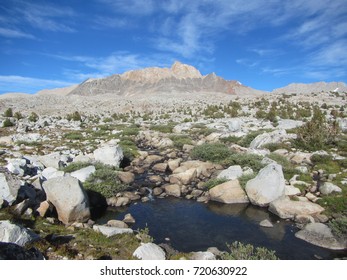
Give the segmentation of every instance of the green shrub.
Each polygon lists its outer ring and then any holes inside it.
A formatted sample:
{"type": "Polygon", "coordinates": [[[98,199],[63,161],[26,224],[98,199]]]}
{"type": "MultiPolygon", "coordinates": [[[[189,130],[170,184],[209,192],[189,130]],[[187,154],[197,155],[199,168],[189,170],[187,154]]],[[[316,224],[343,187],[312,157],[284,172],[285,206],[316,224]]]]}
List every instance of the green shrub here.
{"type": "Polygon", "coordinates": [[[6,118],[3,123],[3,127],[11,127],[15,125],[16,124],[12,123],[12,121],[8,118],[6,118]]]}
{"type": "Polygon", "coordinates": [[[299,171],[297,171],[292,163],[285,157],[281,155],[273,153],[267,155],[267,157],[275,161],[282,166],[283,174],[284,174],[284,178],[288,180],[292,178],[294,175],[299,173],[299,171]]]}
{"type": "Polygon", "coordinates": [[[37,122],[39,118],[40,117],[36,114],[38,113],[32,112],[29,117],[28,120],[31,122],[37,122]]]}
{"type": "Polygon", "coordinates": [[[228,249],[229,247],[230,252],[225,253],[222,255],[222,259],[225,260],[276,260],[278,259],[276,255],[275,256],[275,251],[272,251],[263,247],[258,247],[254,248],[254,246],[250,244],[243,244],[240,242],[236,241],[231,244],[232,245],[227,244],[228,249]]]}
{"type": "Polygon", "coordinates": [[[338,238],[345,239],[347,238],[347,217],[345,216],[343,216],[329,221],[329,225],[334,235],[338,237],[338,238]]]}
{"type": "Polygon", "coordinates": [[[214,187],[218,185],[226,182],[230,180],[223,178],[213,178],[211,179],[210,179],[206,182],[204,184],[204,188],[208,189],[208,190],[213,188],[214,187]]]}
{"type": "Polygon", "coordinates": [[[242,138],[242,137],[233,136],[230,136],[222,138],[219,140],[224,143],[230,143],[235,144],[239,143],[242,138]]]}
{"type": "Polygon", "coordinates": [[[252,154],[232,153],[234,154],[229,155],[225,160],[221,162],[224,165],[228,166],[235,165],[239,165],[243,167],[248,167],[252,168],[254,172],[258,172],[260,169],[264,167],[265,166],[261,163],[262,159],[263,158],[259,155],[252,154]]]}
{"type": "Polygon", "coordinates": [[[191,152],[191,157],[194,159],[198,159],[204,161],[210,161],[216,163],[220,163],[224,162],[227,158],[233,154],[228,148],[227,146],[221,143],[206,143],[201,145],[200,145],[193,148],[191,152]]]}
{"type": "Polygon", "coordinates": [[[23,115],[19,112],[16,112],[15,111],[14,116],[17,120],[22,119],[23,119],[23,115]]]}
{"type": "Polygon", "coordinates": [[[323,199],[318,200],[318,204],[319,204],[323,207],[324,207],[327,214],[342,214],[346,215],[347,213],[347,196],[345,195],[328,195],[330,196],[325,196],[321,198],[323,199]]]}
{"type": "Polygon", "coordinates": [[[104,165],[104,168],[97,168],[96,166],[96,171],[88,178],[84,184],[85,188],[99,193],[105,197],[105,198],[109,198],[115,195],[119,192],[126,190],[128,186],[123,184],[119,179],[116,170],[112,167],[104,165]]]}
{"type": "Polygon", "coordinates": [[[125,136],[134,136],[138,135],[139,131],[140,131],[138,127],[136,126],[129,126],[131,127],[127,127],[123,129],[122,134],[125,136]]]}
{"type": "Polygon", "coordinates": [[[123,151],[124,157],[130,160],[131,162],[137,155],[138,157],[138,149],[136,145],[131,139],[124,137],[120,140],[119,144],[123,151]]]}
{"type": "Polygon", "coordinates": [[[70,133],[66,133],[64,136],[65,139],[72,140],[79,140],[83,139],[83,137],[82,133],[78,132],[68,132],[70,133]]]}
{"type": "Polygon", "coordinates": [[[265,132],[265,130],[256,130],[258,131],[253,131],[249,133],[245,136],[241,138],[239,142],[237,144],[244,147],[249,147],[250,143],[259,135],[265,132]]]}
{"type": "Polygon", "coordinates": [[[256,173],[252,173],[254,174],[242,175],[242,176],[238,178],[240,184],[243,189],[245,188],[248,181],[256,177],[256,173]]]}
{"type": "Polygon", "coordinates": [[[192,139],[187,135],[174,135],[169,138],[174,142],[174,146],[177,148],[182,149],[185,144],[191,145],[192,143],[192,139]]]}
{"type": "Polygon", "coordinates": [[[173,129],[176,124],[174,123],[170,123],[166,124],[152,125],[150,127],[151,130],[158,131],[164,133],[172,133],[173,129]]]}
{"type": "Polygon", "coordinates": [[[323,164],[327,162],[330,162],[332,160],[332,156],[331,155],[319,154],[313,154],[310,159],[313,164],[315,165],[319,164],[323,164]]]}
{"type": "Polygon", "coordinates": [[[69,114],[67,116],[67,120],[72,121],[70,120],[75,121],[82,121],[82,118],[79,112],[77,111],[73,112],[75,113],[69,114]]]}
{"type": "Polygon", "coordinates": [[[284,149],[288,150],[290,149],[290,145],[283,143],[269,143],[262,146],[262,147],[266,149],[270,150],[270,152],[273,152],[279,149],[284,149]]]}
{"type": "Polygon", "coordinates": [[[4,113],[4,117],[9,117],[7,118],[13,117],[13,112],[12,108],[8,108],[4,113]]]}

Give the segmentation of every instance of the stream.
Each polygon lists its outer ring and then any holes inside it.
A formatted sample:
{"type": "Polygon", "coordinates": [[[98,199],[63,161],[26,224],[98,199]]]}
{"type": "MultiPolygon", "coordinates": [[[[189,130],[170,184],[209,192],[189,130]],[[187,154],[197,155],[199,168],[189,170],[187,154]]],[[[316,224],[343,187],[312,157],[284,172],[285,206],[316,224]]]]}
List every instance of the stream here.
{"type": "Polygon", "coordinates": [[[293,222],[282,220],[265,209],[248,204],[234,204],[230,205],[213,202],[206,203],[199,203],[195,201],[170,197],[162,199],[157,198],[148,202],[138,202],[123,208],[109,208],[103,217],[98,220],[99,225],[111,219],[122,220],[127,213],[131,213],[137,222],[131,228],[138,229],[149,228],[149,233],[157,244],[168,243],[175,249],[182,252],[204,251],[209,247],[216,247],[220,250],[227,250],[227,244],[237,241],[267,248],[276,251],[276,255],[281,259],[292,259],[296,260],[311,259],[329,259],[347,257],[347,251],[334,251],[318,247],[296,238],[294,234],[298,230],[293,222]],[[273,224],[274,228],[266,228],[259,226],[259,222],[268,218],[273,224]]]}

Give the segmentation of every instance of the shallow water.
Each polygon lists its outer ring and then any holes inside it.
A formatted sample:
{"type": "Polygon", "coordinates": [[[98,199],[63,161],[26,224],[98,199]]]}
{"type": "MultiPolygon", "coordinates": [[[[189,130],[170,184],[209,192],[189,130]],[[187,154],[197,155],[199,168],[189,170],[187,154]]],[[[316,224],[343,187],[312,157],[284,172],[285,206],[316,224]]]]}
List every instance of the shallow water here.
{"type": "Polygon", "coordinates": [[[97,222],[101,224],[111,219],[123,219],[125,214],[131,213],[137,222],[131,228],[136,229],[143,229],[147,226],[156,243],[168,243],[175,249],[182,252],[187,252],[205,250],[209,247],[216,247],[221,250],[227,250],[226,244],[238,241],[268,248],[276,251],[276,255],[281,259],[314,259],[318,258],[329,259],[338,257],[347,256],[347,252],[329,250],[312,245],[295,237],[294,233],[298,230],[292,222],[282,220],[263,209],[249,204],[236,204],[230,205],[218,203],[211,203],[205,204],[190,200],[171,198],[157,199],[145,203],[139,202],[122,209],[109,208],[105,215],[97,222]],[[273,228],[260,227],[259,222],[267,218],[274,224],[273,228]],[[169,237],[170,241],[164,239],[169,237]]]}

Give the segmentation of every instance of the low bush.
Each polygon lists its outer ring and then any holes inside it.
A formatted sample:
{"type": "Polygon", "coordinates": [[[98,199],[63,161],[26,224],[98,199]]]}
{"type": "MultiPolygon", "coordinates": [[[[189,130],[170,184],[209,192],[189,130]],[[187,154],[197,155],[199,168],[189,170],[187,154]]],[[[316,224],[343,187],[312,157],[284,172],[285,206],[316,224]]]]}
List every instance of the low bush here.
{"type": "Polygon", "coordinates": [[[198,159],[204,161],[210,161],[214,163],[223,163],[227,158],[233,154],[228,148],[227,146],[221,143],[207,143],[200,145],[193,148],[191,152],[191,157],[194,159],[198,159]]]}
{"type": "Polygon", "coordinates": [[[235,165],[239,165],[243,167],[248,167],[252,168],[254,172],[258,172],[260,169],[264,167],[264,165],[260,162],[262,161],[262,157],[258,155],[252,154],[232,153],[234,154],[229,155],[225,160],[221,162],[224,165],[228,166],[235,165]]]}
{"type": "Polygon", "coordinates": [[[15,125],[16,124],[12,123],[12,121],[8,118],[6,118],[3,123],[3,127],[5,128],[6,127],[11,127],[15,125]]]}
{"type": "Polygon", "coordinates": [[[256,177],[256,173],[252,173],[254,174],[250,174],[242,175],[242,176],[238,178],[240,184],[243,189],[246,187],[247,182],[256,177]]]}
{"type": "Polygon", "coordinates": [[[345,216],[343,216],[329,221],[329,226],[335,236],[342,239],[346,239],[347,237],[347,217],[345,216]]]}
{"type": "Polygon", "coordinates": [[[91,163],[85,162],[73,162],[69,164],[61,169],[63,171],[69,173],[73,172],[86,167],[92,165],[91,163]]]}
{"type": "Polygon", "coordinates": [[[272,251],[263,247],[256,247],[256,249],[253,245],[249,244],[244,244],[240,242],[236,241],[231,244],[232,245],[227,244],[228,249],[229,247],[230,252],[225,253],[222,255],[222,259],[225,260],[276,260],[279,258],[275,255],[275,251],[272,251]]]}
{"type": "Polygon", "coordinates": [[[151,130],[158,131],[164,133],[172,133],[173,131],[173,129],[176,124],[174,123],[169,123],[167,124],[151,125],[150,128],[151,130]]]}
{"type": "Polygon", "coordinates": [[[343,195],[331,195],[322,197],[322,199],[318,200],[318,204],[325,208],[325,212],[329,215],[330,214],[342,214],[347,215],[347,196],[342,194],[343,195]]]}
{"type": "Polygon", "coordinates": [[[64,136],[65,139],[72,140],[79,140],[83,139],[83,137],[82,133],[78,132],[68,132],[70,133],[66,133],[64,136]]]}
{"type": "Polygon", "coordinates": [[[228,181],[228,179],[222,178],[213,178],[211,179],[210,179],[206,182],[204,184],[204,188],[209,190],[218,185],[224,183],[228,181]]]}
{"type": "Polygon", "coordinates": [[[174,135],[169,138],[174,142],[174,146],[177,148],[182,149],[185,144],[191,145],[192,143],[192,139],[187,135],[174,135]]]}

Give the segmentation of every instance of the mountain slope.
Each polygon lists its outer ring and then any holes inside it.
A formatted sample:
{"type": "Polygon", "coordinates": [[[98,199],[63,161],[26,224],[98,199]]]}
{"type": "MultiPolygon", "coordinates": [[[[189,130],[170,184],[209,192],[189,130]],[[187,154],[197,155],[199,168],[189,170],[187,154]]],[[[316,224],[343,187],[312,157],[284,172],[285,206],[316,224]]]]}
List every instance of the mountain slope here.
{"type": "Polygon", "coordinates": [[[214,73],[204,76],[195,68],[189,65],[183,64],[179,62],[175,62],[171,68],[160,68],[156,67],[130,71],[123,74],[117,74],[109,77],[98,79],[89,79],[81,84],[69,94],[74,95],[81,95],[85,96],[105,94],[113,94],[121,96],[129,96],[143,94],[153,94],[163,92],[187,92],[191,93],[200,92],[219,92],[229,94],[258,94],[265,93],[242,85],[236,81],[228,81],[215,75],[214,73]]]}
{"type": "Polygon", "coordinates": [[[322,82],[318,82],[309,84],[297,83],[293,83],[281,88],[276,89],[271,92],[274,93],[288,93],[286,94],[293,93],[311,93],[328,92],[332,91],[333,92],[347,92],[347,86],[345,83],[341,82],[328,82],[330,83],[322,82]]]}

